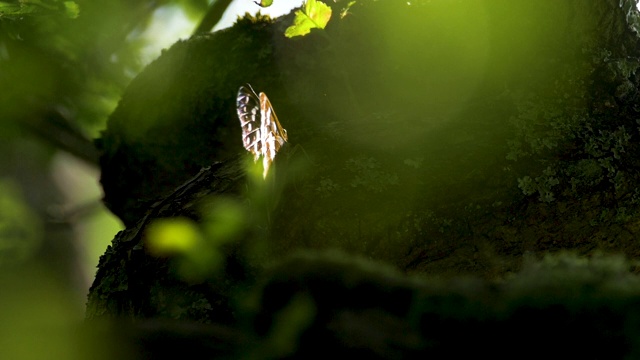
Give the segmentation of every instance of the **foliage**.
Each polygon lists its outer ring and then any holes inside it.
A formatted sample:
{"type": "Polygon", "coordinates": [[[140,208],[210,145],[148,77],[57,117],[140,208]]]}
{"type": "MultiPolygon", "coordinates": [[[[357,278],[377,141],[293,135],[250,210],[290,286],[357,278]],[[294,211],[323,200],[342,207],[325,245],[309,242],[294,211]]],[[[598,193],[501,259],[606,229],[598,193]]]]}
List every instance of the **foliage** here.
{"type": "Polygon", "coordinates": [[[550,202],[556,199],[550,188],[559,185],[557,192],[576,197],[602,185],[602,181],[607,179],[614,193],[622,194],[631,179],[626,178],[636,149],[631,140],[638,135],[632,123],[624,116],[616,116],[617,108],[622,107],[631,99],[637,98],[637,86],[630,81],[636,77],[639,62],[631,59],[615,59],[607,49],[590,50],[584,50],[587,55],[576,68],[564,71],[562,78],[554,87],[552,97],[532,99],[520,94],[514,96],[518,105],[518,116],[511,119],[516,131],[516,138],[509,141],[510,150],[506,158],[513,161],[522,161],[527,158],[545,162],[553,162],[554,171],[548,166],[542,174],[534,177],[524,176],[518,180],[519,186],[525,195],[539,193],[541,201],[550,202]],[[603,109],[590,110],[586,101],[590,96],[585,77],[581,72],[598,74],[598,80],[605,86],[615,86],[613,97],[603,99],[603,109]],[[617,122],[603,123],[605,116],[617,117],[617,122]],[[576,71],[581,68],[586,70],[576,71]]]}
{"type": "Polygon", "coordinates": [[[289,37],[302,36],[308,34],[313,28],[324,29],[331,17],[332,9],[321,1],[315,0],[306,0],[306,1],[302,10],[297,10],[295,14],[294,24],[285,30],[285,36],[289,37]]]}
{"type": "MultiPolygon", "coordinates": [[[[39,1],[7,1],[0,3],[0,46],[3,50],[0,59],[3,74],[0,78],[0,87],[10,90],[0,99],[1,129],[28,128],[30,132],[39,133],[55,144],[62,142],[73,144],[96,136],[104,126],[107,116],[113,111],[122,92],[128,83],[143,67],[140,52],[146,44],[142,36],[155,11],[161,7],[177,5],[194,10],[202,0],[174,0],[155,3],[151,6],[144,7],[132,2],[106,2],[45,0],[39,1]],[[63,121],[47,121],[52,118],[51,108],[62,114],[63,121]],[[68,141],[69,137],[81,138],[74,142],[68,141]],[[65,134],[61,140],[54,137],[59,134],[65,134]]],[[[82,154],[83,148],[70,147],[66,149],[82,158],[91,158],[82,154]]],[[[205,11],[200,5],[199,14],[205,11]]]]}
{"type": "Polygon", "coordinates": [[[545,202],[551,202],[555,199],[554,194],[551,190],[551,188],[559,184],[559,180],[555,177],[556,172],[549,167],[548,167],[544,170],[542,175],[533,179],[528,176],[523,177],[522,179],[518,179],[518,185],[519,187],[525,195],[531,195],[539,192],[539,200],[545,202]]]}
{"type": "MultiPolygon", "coordinates": [[[[144,34],[156,11],[164,7],[190,8],[193,16],[200,18],[207,5],[207,0],[119,1],[6,0],[0,2],[0,150],[3,155],[0,164],[0,279],[2,289],[0,317],[7,321],[0,326],[0,334],[13,334],[9,342],[1,341],[0,358],[48,358],[52,359],[123,358],[120,344],[99,354],[93,352],[108,340],[102,333],[91,345],[84,343],[84,331],[80,331],[85,309],[88,283],[95,273],[96,261],[88,253],[96,247],[102,253],[121,225],[102,206],[97,181],[98,155],[92,140],[105,127],[106,119],[115,107],[129,81],[142,69],[141,50],[148,45],[144,34]],[[68,165],[79,159],[87,163],[79,170],[68,165]],[[107,221],[114,223],[98,228],[94,223],[107,221]]],[[[120,282],[126,275],[110,278],[114,292],[127,291],[127,284],[120,282]]]]}
{"type": "Polygon", "coordinates": [[[19,20],[26,16],[30,16],[48,14],[53,14],[57,12],[63,13],[67,18],[77,18],[79,13],[79,5],[74,1],[66,1],[54,0],[48,3],[41,0],[20,0],[22,1],[12,2],[0,1],[0,19],[19,20]]]}

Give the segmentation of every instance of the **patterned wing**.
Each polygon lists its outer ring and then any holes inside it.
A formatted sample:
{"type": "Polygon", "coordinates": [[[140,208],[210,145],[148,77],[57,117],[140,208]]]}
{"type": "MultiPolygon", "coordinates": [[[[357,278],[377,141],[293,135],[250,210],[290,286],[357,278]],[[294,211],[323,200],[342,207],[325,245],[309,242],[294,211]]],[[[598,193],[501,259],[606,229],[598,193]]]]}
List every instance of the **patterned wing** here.
{"type": "Polygon", "coordinates": [[[241,124],[243,144],[246,150],[253,154],[256,162],[262,154],[262,137],[261,126],[262,122],[261,117],[262,117],[261,106],[258,96],[248,83],[246,86],[241,86],[237,95],[237,113],[241,124]]]}
{"type": "Polygon", "coordinates": [[[288,139],[287,132],[281,125],[269,100],[265,93],[257,94],[249,84],[245,86],[241,86],[238,92],[237,99],[237,110],[242,129],[243,144],[246,150],[254,155],[254,161],[256,161],[263,156],[263,176],[266,177],[270,166],[274,160],[277,153],[288,139]]]}
{"type": "Polygon", "coordinates": [[[265,93],[261,92],[259,96],[261,116],[262,121],[261,132],[265,135],[263,139],[264,143],[263,148],[264,152],[264,156],[273,160],[276,154],[288,139],[287,132],[281,125],[269,100],[265,93]]]}

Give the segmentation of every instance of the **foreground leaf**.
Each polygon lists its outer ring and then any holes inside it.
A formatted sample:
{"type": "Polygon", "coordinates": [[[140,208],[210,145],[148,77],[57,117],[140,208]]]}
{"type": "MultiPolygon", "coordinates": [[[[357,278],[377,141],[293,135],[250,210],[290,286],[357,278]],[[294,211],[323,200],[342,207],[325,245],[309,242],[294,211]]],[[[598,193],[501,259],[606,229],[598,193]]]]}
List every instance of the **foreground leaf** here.
{"type": "Polygon", "coordinates": [[[321,1],[313,0],[307,0],[304,6],[303,10],[297,10],[293,25],[286,29],[285,36],[290,38],[296,36],[303,36],[309,33],[313,28],[324,29],[331,17],[332,9],[321,1]]]}

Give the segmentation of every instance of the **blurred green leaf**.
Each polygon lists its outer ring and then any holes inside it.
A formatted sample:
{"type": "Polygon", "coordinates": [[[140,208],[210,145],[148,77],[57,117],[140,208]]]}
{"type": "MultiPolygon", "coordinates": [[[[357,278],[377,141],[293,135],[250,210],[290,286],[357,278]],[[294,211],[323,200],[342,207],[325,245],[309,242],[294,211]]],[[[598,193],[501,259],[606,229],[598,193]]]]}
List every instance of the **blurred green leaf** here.
{"type": "Polygon", "coordinates": [[[303,36],[309,33],[313,28],[324,29],[331,17],[332,13],[332,9],[323,2],[315,0],[306,0],[303,10],[296,11],[295,17],[293,25],[286,29],[285,34],[289,38],[297,36],[303,36]]]}
{"type": "Polygon", "coordinates": [[[152,255],[172,258],[180,276],[187,281],[199,282],[221,268],[225,260],[217,248],[206,242],[197,224],[190,219],[178,217],[174,218],[157,219],[149,225],[146,231],[146,245],[152,255]]]}
{"type": "Polygon", "coordinates": [[[183,217],[159,219],[150,224],[146,231],[146,245],[150,253],[156,256],[171,257],[175,260],[175,264],[181,277],[188,281],[201,281],[221,269],[224,263],[225,256],[221,250],[222,246],[239,238],[245,228],[246,210],[242,204],[236,200],[217,197],[203,209],[204,216],[202,228],[192,220],[183,217]]]}
{"type": "Polygon", "coordinates": [[[213,202],[211,209],[206,210],[206,217],[204,223],[204,231],[211,244],[216,247],[232,241],[242,232],[245,226],[246,210],[241,203],[234,199],[220,198],[216,198],[213,202]]]}
{"type": "Polygon", "coordinates": [[[13,265],[21,263],[27,260],[36,253],[42,241],[42,226],[37,216],[29,206],[21,195],[20,187],[12,181],[7,179],[0,179],[0,265],[13,265]]]}
{"type": "Polygon", "coordinates": [[[185,218],[171,218],[169,219],[159,219],[150,224],[146,232],[146,236],[148,247],[151,253],[160,256],[185,253],[190,252],[202,242],[201,235],[197,226],[193,221],[185,218]]]}
{"type": "Polygon", "coordinates": [[[299,294],[292,298],[290,303],[275,315],[274,323],[271,331],[265,341],[267,346],[265,350],[273,355],[277,358],[284,357],[293,353],[296,349],[298,345],[300,336],[313,322],[317,314],[316,305],[311,297],[306,294],[299,294]]]}
{"type": "Polygon", "coordinates": [[[66,15],[70,18],[77,18],[80,12],[78,4],[73,1],[65,1],[64,3],[66,15]]]}
{"type": "Polygon", "coordinates": [[[7,18],[16,20],[25,15],[31,14],[37,11],[37,7],[32,5],[28,5],[21,3],[16,3],[0,2],[0,18],[7,18]]]}
{"type": "Polygon", "coordinates": [[[58,12],[65,14],[68,18],[76,18],[79,13],[79,8],[77,3],[73,1],[58,2],[58,1],[45,2],[41,0],[20,0],[22,1],[14,2],[0,1],[0,19],[5,18],[16,20],[20,20],[25,16],[45,13],[58,12]]]}

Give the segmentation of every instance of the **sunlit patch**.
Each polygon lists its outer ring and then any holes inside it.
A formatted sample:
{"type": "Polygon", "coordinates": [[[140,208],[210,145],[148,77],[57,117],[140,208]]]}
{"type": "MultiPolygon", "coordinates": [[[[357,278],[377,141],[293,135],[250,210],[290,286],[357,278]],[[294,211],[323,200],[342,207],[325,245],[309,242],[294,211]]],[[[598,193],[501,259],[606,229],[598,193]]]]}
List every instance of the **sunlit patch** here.
{"type": "Polygon", "coordinates": [[[195,26],[195,24],[184,12],[179,6],[162,6],[154,12],[149,26],[144,33],[140,34],[146,41],[147,45],[142,49],[141,56],[144,64],[149,63],[159,55],[162,49],[168,48],[179,39],[185,39],[190,36],[195,26]]]}

